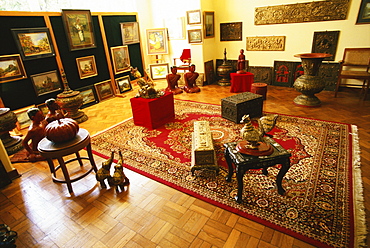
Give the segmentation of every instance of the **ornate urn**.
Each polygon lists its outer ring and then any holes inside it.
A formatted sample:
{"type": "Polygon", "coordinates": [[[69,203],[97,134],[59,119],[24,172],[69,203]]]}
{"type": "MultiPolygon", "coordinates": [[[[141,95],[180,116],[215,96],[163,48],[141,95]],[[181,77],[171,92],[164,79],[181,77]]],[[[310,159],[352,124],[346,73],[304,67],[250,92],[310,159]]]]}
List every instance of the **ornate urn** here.
{"type": "Polygon", "coordinates": [[[310,107],[317,107],[321,105],[321,101],[314,94],[320,93],[324,88],[326,84],[322,77],[318,76],[319,69],[323,60],[328,57],[332,56],[331,54],[321,53],[306,53],[304,54],[297,54],[293,56],[301,58],[302,62],[302,66],[304,70],[304,74],[296,79],[293,85],[296,90],[302,94],[298,96],[294,99],[294,104],[310,107]]]}
{"type": "Polygon", "coordinates": [[[231,84],[230,81],[230,74],[232,71],[233,70],[231,65],[227,62],[226,53],[226,49],[225,47],[224,54],[224,58],[223,62],[217,69],[217,74],[222,78],[218,81],[218,85],[223,86],[228,86],[231,84]]]}
{"type": "Polygon", "coordinates": [[[22,140],[22,138],[15,136],[11,136],[9,132],[15,128],[16,127],[17,119],[16,115],[8,108],[0,108],[0,137],[9,156],[23,149],[22,140]]]}
{"type": "Polygon", "coordinates": [[[83,98],[80,93],[79,91],[75,91],[69,88],[69,87],[64,70],[62,73],[62,78],[64,86],[64,91],[61,93],[57,95],[57,97],[56,102],[60,105],[61,109],[62,109],[68,112],[68,116],[67,117],[74,119],[77,123],[81,123],[87,120],[88,118],[85,114],[84,112],[79,110],[83,103],[83,98]]]}

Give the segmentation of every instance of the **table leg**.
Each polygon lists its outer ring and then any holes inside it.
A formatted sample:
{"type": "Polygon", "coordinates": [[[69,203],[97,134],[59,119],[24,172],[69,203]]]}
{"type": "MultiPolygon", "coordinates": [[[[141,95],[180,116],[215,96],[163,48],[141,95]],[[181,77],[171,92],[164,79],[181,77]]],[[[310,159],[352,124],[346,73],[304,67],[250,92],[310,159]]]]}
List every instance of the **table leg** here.
{"type": "Polygon", "coordinates": [[[48,158],[47,161],[51,172],[54,176],[55,178],[56,176],[56,174],[54,164],[51,158],[48,158]]]}
{"type": "Polygon", "coordinates": [[[80,167],[83,167],[83,163],[81,159],[81,157],[79,153],[80,152],[76,152],[75,154],[80,165],[80,167]]]}
{"type": "Polygon", "coordinates": [[[72,186],[71,184],[71,180],[65,163],[64,162],[63,158],[58,158],[59,165],[61,168],[67,185],[69,193],[72,194],[73,192],[72,186]]]}
{"type": "Polygon", "coordinates": [[[288,170],[289,170],[290,166],[290,159],[288,158],[286,158],[282,160],[281,163],[282,166],[277,176],[276,181],[277,186],[278,190],[278,193],[281,195],[285,195],[286,191],[285,190],[282,186],[282,180],[288,170]]]}
{"type": "Polygon", "coordinates": [[[98,171],[97,167],[94,160],[93,153],[92,155],[91,143],[89,143],[86,148],[90,162],[93,169],[95,173],[98,171]]]}
{"type": "Polygon", "coordinates": [[[243,179],[244,173],[245,171],[240,168],[239,169],[237,165],[236,172],[236,174],[238,186],[237,195],[235,198],[238,203],[241,203],[242,201],[243,184],[243,179]]]}
{"type": "Polygon", "coordinates": [[[232,160],[231,160],[228,149],[224,149],[226,150],[224,151],[225,155],[224,154],[228,167],[228,174],[226,178],[226,181],[231,182],[232,176],[234,171],[233,170],[232,160]]]}

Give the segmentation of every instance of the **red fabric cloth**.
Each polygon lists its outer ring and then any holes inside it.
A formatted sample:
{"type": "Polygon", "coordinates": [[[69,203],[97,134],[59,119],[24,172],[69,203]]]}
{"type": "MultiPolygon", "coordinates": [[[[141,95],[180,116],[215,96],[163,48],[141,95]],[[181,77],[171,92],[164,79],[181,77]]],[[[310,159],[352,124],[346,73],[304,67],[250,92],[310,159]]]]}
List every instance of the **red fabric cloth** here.
{"type": "Polygon", "coordinates": [[[130,99],[132,110],[134,122],[135,125],[142,126],[146,127],[150,129],[154,129],[161,126],[170,121],[174,119],[175,115],[174,110],[174,100],[172,92],[168,92],[163,96],[158,98],[150,99],[143,98],[139,97],[130,99]]]}
{"type": "Polygon", "coordinates": [[[231,81],[231,85],[230,92],[236,93],[239,92],[251,92],[251,87],[254,82],[254,74],[249,72],[247,72],[243,74],[234,73],[230,73],[231,81]]]}

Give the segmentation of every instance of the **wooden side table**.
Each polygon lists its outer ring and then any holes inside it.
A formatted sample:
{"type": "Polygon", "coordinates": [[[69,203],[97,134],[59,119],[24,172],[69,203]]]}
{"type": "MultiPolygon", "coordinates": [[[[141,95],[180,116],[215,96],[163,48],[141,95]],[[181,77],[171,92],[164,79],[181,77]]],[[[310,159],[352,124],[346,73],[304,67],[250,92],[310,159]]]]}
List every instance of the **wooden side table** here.
{"type": "Polygon", "coordinates": [[[282,166],[277,176],[276,181],[279,195],[284,195],[286,191],[282,188],[282,180],[286,173],[290,167],[290,156],[292,155],[279,144],[269,137],[265,137],[265,141],[270,144],[271,144],[274,149],[274,151],[271,155],[267,156],[252,156],[240,153],[236,151],[237,142],[232,142],[224,144],[225,150],[225,158],[227,162],[228,166],[228,175],[225,179],[229,182],[231,181],[234,170],[234,165],[235,165],[238,188],[237,196],[235,198],[238,203],[242,203],[243,181],[243,177],[246,172],[250,169],[263,169],[263,174],[266,175],[268,174],[267,168],[271,167],[277,164],[281,164],[282,166]]]}
{"type": "Polygon", "coordinates": [[[51,172],[53,181],[59,183],[66,183],[70,193],[73,193],[73,191],[71,183],[79,180],[83,178],[89,174],[93,169],[96,174],[97,168],[92,153],[90,140],[90,136],[87,130],[80,128],[75,138],[69,141],[60,143],[55,143],[45,138],[40,141],[38,145],[38,149],[41,155],[46,158],[51,172]],[[90,160],[91,167],[89,170],[72,178],[70,176],[66,164],[78,160],[81,167],[83,166],[82,159],[90,160]],[[89,157],[82,157],[79,155],[79,151],[84,148],[86,148],[89,157]],[[56,172],[58,169],[62,169],[64,179],[58,179],[56,176],[56,172]],[[64,161],[63,157],[71,154],[76,153],[76,158],[74,158],[64,161]],[[54,158],[58,160],[59,165],[55,167],[53,161],[54,158]]]}

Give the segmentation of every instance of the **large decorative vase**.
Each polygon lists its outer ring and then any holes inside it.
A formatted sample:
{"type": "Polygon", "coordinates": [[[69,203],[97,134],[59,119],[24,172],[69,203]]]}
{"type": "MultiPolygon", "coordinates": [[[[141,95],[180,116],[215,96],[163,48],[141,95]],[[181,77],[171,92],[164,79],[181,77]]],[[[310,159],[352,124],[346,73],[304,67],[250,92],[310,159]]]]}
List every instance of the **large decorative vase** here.
{"type": "Polygon", "coordinates": [[[69,88],[68,82],[67,82],[65,73],[63,71],[62,74],[62,78],[64,86],[64,91],[61,93],[57,95],[57,97],[56,102],[60,105],[61,109],[62,109],[68,112],[68,113],[67,117],[71,118],[77,122],[77,123],[81,123],[87,120],[88,118],[85,114],[84,112],[79,110],[83,103],[83,98],[80,93],[79,91],[75,91],[69,88]]]}
{"type": "Polygon", "coordinates": [[[304,75],[301,76],[296,79],[293,85],[296,90],[302,94],[298,96],[294,99],[294,104],[310,107],[317,107],[321,105],[321,101],[314,95],[321,92],[324,88],[326,84],[322,77],[318,76],[319,69],[323,60],[328,57],[332,56],[331,54],[321,53],[307,53],[303,54],[298,54],[293,56],[301,58],[304,71],[304,75]]]}
{"type": "Polygon", "coordinates": [[[222,78],[218,81],[218,85],[223,86],[228,86],[231,84],[230,81],[230,74],[232,71],[233,70],[231,65],[227,62],[226,53],[226,49],[225,47],[224,54],[224,58],[223,62],[217,69],[217,74],[222,78]]]}
{"type": "Polygon", "coordinates": [[[17,118],[15,114],[8,108],[0,108],[0,137],[3,144],[9,156],[10,155],[14,154],[17,152],[23,149],[22,140],[22,138],[15,136],[11,136],[9,132],[15,128],[16,128],[17,118]]]}

